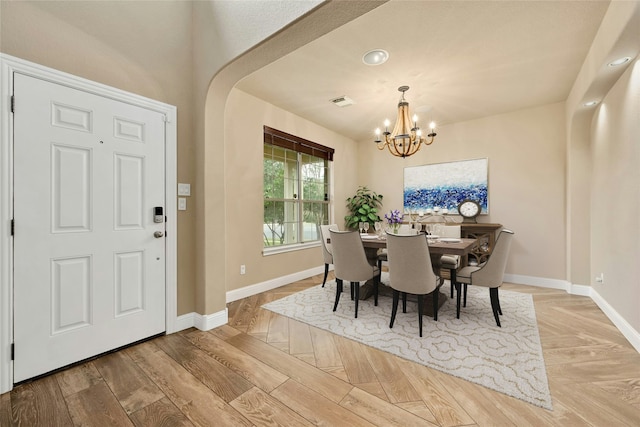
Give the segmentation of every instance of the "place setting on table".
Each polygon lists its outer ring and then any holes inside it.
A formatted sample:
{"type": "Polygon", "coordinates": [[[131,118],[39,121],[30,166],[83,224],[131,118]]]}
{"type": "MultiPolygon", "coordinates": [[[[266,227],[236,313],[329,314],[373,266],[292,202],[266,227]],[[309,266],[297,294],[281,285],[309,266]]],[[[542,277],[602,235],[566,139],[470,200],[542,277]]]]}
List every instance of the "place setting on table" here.
{"type": "MultiPolygon", "coordinates": [[[[464,256],[470,253],[477,243],[477,239],[473,238],[463,238],[441,237],[437,234],[434,234],[435,229],[429,226],[441,224],[426,224],[426,232],[425,236],[428,242],[431,257],[434,268],[439,268],[440,264],[440,257],[445,254],[452,255],[464,256]]],[[[393,232],[392,227],[387,226],[387,230],[383,230],[382,223],[375,223],[376,234],[372,234],[363,232],[360,235],[369,261],[374,265],[377,260],[377,250],[386,248],[386,231],[393,232]],[[380,230],[378,233],[378,226],[380,230]]],[[[407,229],[411,232],[415,233],[417,229],[406,227],[404,230],[399,226],[396,231],[400,233],[407,233],[407,229]]],[[[421,228],[417,232],[425,233],[421,228]]],[[[401,226],[408,226],[408,224],[401,224],[401,226]]],[[[445,224],[440,226],[446,227],[445,224]]]]}

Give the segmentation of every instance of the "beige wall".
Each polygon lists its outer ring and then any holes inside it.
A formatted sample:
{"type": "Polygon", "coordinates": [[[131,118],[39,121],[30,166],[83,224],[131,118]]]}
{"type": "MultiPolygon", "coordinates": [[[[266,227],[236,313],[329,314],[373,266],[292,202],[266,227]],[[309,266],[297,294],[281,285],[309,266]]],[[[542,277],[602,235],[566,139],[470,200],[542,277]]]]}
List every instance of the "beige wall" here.
{"type": "Polygon", "coordinates": [[[266,256],[262,256],[263,242],[261,232],[263,212],[263,125],[265,125],[336,149],[332,164],[334,220],[343,228],[343,218],[346,214],[345,200],[356,189],[356,175],[355,162],[357,147],[355,142],[236,89],[229,94],[225,114],[225,161],[226,227],[219,230],[220,234],[226,238],[227,290],[228,291],[323,265],[320,247],[266,256]],[[246,275],[239,275],[240,264],[246,265],[246,275]]]}
{"type": "MultiPolygon", "coordinates": [[[[178,181],[196,184],[194,171],[193,100],[191,85],[191,5],[186,2],[12,2],[1,1],[0,6],[0,51],[7,54],[176,106],[178,111],[178,181]]],[[[192,209],[178,212],[178,315],[194,311],[194,294],[195,290],[193,250],[192,243],[195,232],[192,209]]]]}
{"type": "Polygon", "coordinates": [[[565,279],[565,227],[564,223],[565,179],[565,136],[564,103],[559,103],[441,127],[434,143],[411,157],[405,159],[393,157],[388,151],[379,151],[373,141],[360,142],[359,184],[366,184],[374,190],[384,195],[384,210],[403,209],[403,171],[405,167],[467,159],[489,158],[489,215],[479,217],[479,222],[500,223],[516,232],[506,272],[510,274],[561,280],[565,279]]]}
{"type": "Polygon", "coordinates": [[[592,160],[591,201],[591,278],[604,273],[604,284],[593,282],[592,286],[636,331],[640,331],[640,311],[637,306],[640,301],[640,286],[638,286],[640,274],[640,245],[637,240],[640,235],[640,123],[640,62],[636,61],[624,74],[602,101],[593,119],[591,147],[592,160]]]}

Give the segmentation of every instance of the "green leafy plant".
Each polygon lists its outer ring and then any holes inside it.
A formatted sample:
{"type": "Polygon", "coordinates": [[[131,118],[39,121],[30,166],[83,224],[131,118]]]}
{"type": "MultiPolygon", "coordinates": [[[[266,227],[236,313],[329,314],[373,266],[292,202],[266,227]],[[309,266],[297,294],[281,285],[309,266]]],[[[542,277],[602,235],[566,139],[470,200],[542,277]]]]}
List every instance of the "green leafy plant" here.
{"type": "Polygon", "coordinates": [[[383,195],[380,195],[364,186],[360,186],[355,195],[347,199],[347,207],[349,210],[350,214],[345,217],[345,224],[348,229],[358,229],[359,222],[368,222],[372,227],[375,222],[382,221],[378,214],[378,210],[382,205],[383,195]]]}

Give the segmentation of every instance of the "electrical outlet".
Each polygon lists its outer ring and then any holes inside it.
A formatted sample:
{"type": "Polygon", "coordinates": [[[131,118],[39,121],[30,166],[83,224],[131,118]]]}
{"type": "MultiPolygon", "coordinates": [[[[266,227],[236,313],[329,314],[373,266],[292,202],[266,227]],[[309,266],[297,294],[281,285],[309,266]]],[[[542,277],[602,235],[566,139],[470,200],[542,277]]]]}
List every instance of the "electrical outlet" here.
{"type": "Polygon", "coordinates": [[[242,275],[246,274],[246,269],[245,265],[241,265],[240,268],[240,274],[242,275]]]}
{"type": "Polygon", "coordinates": [[[597,283],[604,284],[604,274],[602,273],[600,273],[600,275],[595,277],[596,284],[597,283]]]}

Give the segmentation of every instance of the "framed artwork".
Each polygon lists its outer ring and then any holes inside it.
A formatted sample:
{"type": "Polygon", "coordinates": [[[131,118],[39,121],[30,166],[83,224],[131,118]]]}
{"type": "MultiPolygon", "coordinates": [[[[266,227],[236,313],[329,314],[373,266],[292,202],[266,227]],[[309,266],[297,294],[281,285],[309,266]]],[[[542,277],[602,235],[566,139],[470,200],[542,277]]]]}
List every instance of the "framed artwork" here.
{"type": "Polygon", "coordinates": [[[477,159],[440,163],[404,168],[404,212],[424,212],[433,208],[448,209],[449,213],[457,214],[457,206],[463,199],[471,199],[477,201],[482,208],[481,214],[489,214],[488,197],[488,158],[477,159]]]}

